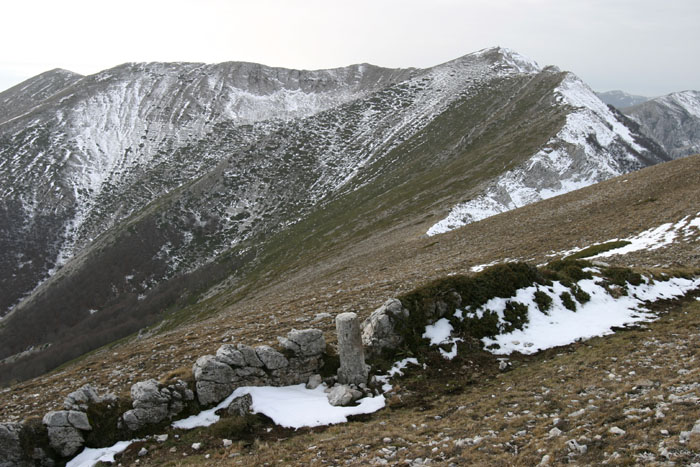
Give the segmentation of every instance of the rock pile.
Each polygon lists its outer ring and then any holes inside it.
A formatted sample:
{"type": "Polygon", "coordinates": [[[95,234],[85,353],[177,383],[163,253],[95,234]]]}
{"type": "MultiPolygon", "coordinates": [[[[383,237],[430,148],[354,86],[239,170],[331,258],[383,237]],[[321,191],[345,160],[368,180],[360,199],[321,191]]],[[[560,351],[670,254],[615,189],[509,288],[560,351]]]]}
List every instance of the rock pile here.
{"type": "Polygon", "coordinates": [[[219,402],[228,396],[235,388],[243,386],[259,386],[263,385],[280,386],[307,382],[310,376],[318,372],[323,362],[322,355],[326,347],[325,340],[321,331],[315,329],[293,330],[284,338],[278,338],[285,354],[263,344],[254,348],[243,344],[224,344],[217,351],[216,355],[206,355],[199,358],[193,367],[197,396],[200,404],[207,406],[219,402]]]}

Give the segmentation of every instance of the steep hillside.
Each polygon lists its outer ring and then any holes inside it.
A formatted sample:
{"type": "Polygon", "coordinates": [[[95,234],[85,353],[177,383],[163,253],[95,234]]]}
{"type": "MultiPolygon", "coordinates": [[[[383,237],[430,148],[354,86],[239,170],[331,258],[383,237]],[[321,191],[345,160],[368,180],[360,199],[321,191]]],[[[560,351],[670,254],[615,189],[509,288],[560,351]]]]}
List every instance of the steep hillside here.
{"type": "Polygon", "coordinates": [[[682,157],[700,152],[700,91],[683,91],[652,99],[641,104],[624,109],[624,113],[640,125],[640,131],[659,142],[666,152],[674,158],[682,157]]]}
{"type": "Polygon", "coordinates": [[[33,348],[2,378],[39,373],[81,353],[167,317],[187,315],[190,304],[219,293],[233,297],[293,270],[300,261],[320,261],[374,237],[409,231],[420,237],[414,226],[445,215],[449,207],[468,199],[492,199],[509,209],[667,159],[662,150],[635,130],[623,116],[610,110],[575,76],[550,67],[544,69],[511,51],[495,47],[425,70],[389,70],[363,65],[315,73],[270,69],[256,65],[131,64],[84,78],[23,117],[2,124],[0,175],[5,179],[1,216],[3,223],[3,304],[13,311],[0,326],[0,359],[33,348]]]}

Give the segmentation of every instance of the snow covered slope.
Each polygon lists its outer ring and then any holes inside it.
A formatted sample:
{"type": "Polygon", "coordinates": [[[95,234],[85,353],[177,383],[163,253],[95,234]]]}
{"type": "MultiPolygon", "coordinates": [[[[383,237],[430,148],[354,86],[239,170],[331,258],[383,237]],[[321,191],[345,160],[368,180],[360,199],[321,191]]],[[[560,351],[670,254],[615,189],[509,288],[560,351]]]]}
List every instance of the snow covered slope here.
{"type": "Polygon", "coordinates": [[[484,191],[473,199],[456,205],[446,217],[428,230],[428,235],[443,233],[490,216],[590,185],[663,160],[649,143],[632,131],[623,117],[606,106],[587,85],[570,72],[554,91],[559,102],[568,106],[572,109],[560,131],[522,165],[504,173],[490,183],[484,191]]]}
{"type": "Polygon", "coordinates": [[[675,158],[700,153],[700,92],[691,90],[671,94],[653,99],[633,107],[624,109],[624,113],[640,125],[641,129],[645,134],[659,142],[669,155],[675,158]]]}

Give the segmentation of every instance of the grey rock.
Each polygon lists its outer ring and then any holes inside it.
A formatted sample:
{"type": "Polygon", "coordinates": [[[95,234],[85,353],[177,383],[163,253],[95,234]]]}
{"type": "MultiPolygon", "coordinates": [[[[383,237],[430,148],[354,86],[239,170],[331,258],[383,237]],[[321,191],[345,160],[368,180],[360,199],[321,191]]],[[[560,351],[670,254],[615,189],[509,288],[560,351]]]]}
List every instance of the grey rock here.
{"type": "Polygon", "coordinates": [[[88,431],[92,430],[86,415],[84,412],[74,411],[53,411],[46,414],[43,419],[43,424],[46,425],[49,439],[51,447],[57,451],[63,457],[68,457],[74,454],[83,447],[85,442],[82,431],[88,431]]]}
{"type": "Polygon", "coordinates": [[[249,394],[245,394],[245,395],[235,398],[227,408],[227,414],[234,416],[244,416],[251,412],[252,400],[252,396],[249,394]]]}
{"type": "Polygon", "coordinates": [[[587,451],[587,446],[585,445],[579,444],[576,440],[572,439],[566,442],[567,447],[570,453],[577,455],[580,454],[585,454],[587,451]]]}
{"type": "Polygon", "coordinates": [[[339,314],[336,318],[336,326],[338,341],[338,351],[340,359],[340,367],[338,370],[338,379],[340,383],[349,384],[363,384],[367,382],[369,371],[364,359],[364,352],[358,318],[356,314],[348,312],[339,314]]]}
{"type": "Polygon", "coordinates": [[[87,411],[89,404],[98,404],[104,402],[116,401],[116,395],[109,393],[100,396],[94,387],[90,384],[86,384],[77,390],[69,394],[64,401],[64,408],[67,410],[87,411]]]}
{"type": "Polygon", "coordinates": [[[237,348],[242,354],[244,358],[245,362],[247,366],[256,367],[263,367],[264,365],[258,356],[255,350],[251,347],[243,344],[238,344],[237,348]]]}
{"type": "Polygon", "coordinates": [[[255,349],[257,356],[267,369],[274,370],[286,367],[289,365],[287,358],[279,352],[269,346],[263,345],[264,346],[259,346],[255,349]]]}
{"type": "Polygon", "coordinates": [[[122,418],[131,432],[132,431],[137,431],[149,424],[158,423],[164,420],[168,417],[169,413],[167,404],[151,407],[140,407],[129,410],[123,414],[122,418]]]}
{"type": "Polygon", "coordinates": [[[225,363],[231,366],[238,367],[245,366],[246,364],[245,360],[242,353],[238,350],[236,348],[234,344],[223,344],[217,351],[216,356],[220,361],[225,363]]]}
{"type": "Polygon", "coordinates": [[[320,374],[315,374],[310,377],[309,378],[306,384],[306,388],[311,390],[315,389],[322,384],[323,380],[320,374]]]}
{"type": "Polygon", "coordinates": [[[210,355],[206,355],[197,359],[193,367],[193,371],[196,384],[197,397],[201,405],[208,405],[219,402],[225,398],[233,391],[236,378],[234,371],[230,366],[218,360],[215,356],[210,355]]]}
{"type": "Polygon", "coordinates": [[[20,442],[21,425],[18,423],[0,423],[0,467],[13,467],[21,464],[23,460],[23,451],[20,442]]]}
{"type": "Polygon", "coordinates": [[[149,407],[163,405],[167,405],[170,400],[169,394],[160,389],[159,383],[153,379],[136,383],[132,386],[130,391],[133,402],[133,406],[136,408],[141,407],[149,407]]]}
{"type": "Polygon", "coordinates": [[[293,330],[288,333],[286,338],[279,337],[278,340],[282,347],[292,352],[298,356],[307,357],[319,355],[325,351],[326,344],[322,331],[315,329],[306,329],[304,330],[293,330]]]}
{"type": "Polygon", "coordinates": [[[399,320],[407,318],[409,314],[398,299],[393,298],[386,301],[382,306],[377,309],[362,323],[361,330],[362,341],[367,350],[370,355],[375,355],[379,353],[384,349],[394,349],[400,345],[402,341],[402,337],[396,332],[395,323],[399,320]]]}
{"type": "Polygon", "coordinates": [[[352,389],[347,385],[339,384],[332,387],[330,391],[327,396],[329,403],[334,406],[345,406],[350,404],[353,400],[354,395],[352,389]]]}

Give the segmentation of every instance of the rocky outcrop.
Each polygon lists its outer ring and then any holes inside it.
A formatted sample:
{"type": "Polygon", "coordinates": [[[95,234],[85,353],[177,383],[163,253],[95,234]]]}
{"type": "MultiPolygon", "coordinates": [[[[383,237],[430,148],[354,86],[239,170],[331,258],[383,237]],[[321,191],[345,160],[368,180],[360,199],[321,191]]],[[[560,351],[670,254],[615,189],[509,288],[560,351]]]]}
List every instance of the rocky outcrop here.
{"type": "Polygon", "coordinates": [[[152,379],[142,382],[138,382],[131,386],[131,393],[133,409],[124,413],[122,419],[130,431],[137,431],[149,424],[159,423],[176,415],[184,410],[186,402],[194,400],[194,395],[184,382],[180,381],[166,387],[152,379]]]}
{"type": "Polygon", "coordinates": [[[388,300],[380,307],[373,312],[362,324],[362,342],[369,356],[374,356],[380,354],[383,349],[394,349],[400,345],[402,341],[402,336],[396,331],[396,321],[408,318],[409,312],[398,299],[393,298],[388,300]]]}
{"type": "Polygon", "coordinates": [[[198,401],[205,406],[217,403],[224,399],[237,387],[267,385],[280,386],[292,384],[306,383],[311,375],[317,373],[322,364],[322,355],[327,346],[321,330],[308,329],[304,330],[293,330],[284,338],[278,338],[285,354],[265,344],[254,348],[243,344],[224,344],[217,350],[216,355],[206,355],[199,358],[194,365],[193,369],[198,401]]]}
{"type": "Polygon", "coordinates": [[[336,318],[336,326],[338,342],[338,351],[340,362],[340,367],[337,373],[339,383],[346,384],[360,384],[367,383],[369,369],[364,360],[364,353],[360,329],[357,314],[348,312],[339,314],[336,318]]]}
{"type": "Polygon", "coordinates": [[[69,410],[63,411],[53,411],[46,414],[43,419],[43,424],[46,426],[51,447],[58,452],[61,457],[68,457],[78,452],[85,444],[84,432],[93,430],[84,412],[69,410]]]}
{"type": "Polygon", "coordinates": [[[334,406],[346,406],[357,400],[363,396],[363,392],[356,389],[348,385],[342,384],[337,384],[330,390],[327,397],[330,404],[334,406]]]}

